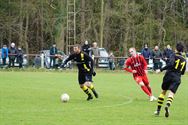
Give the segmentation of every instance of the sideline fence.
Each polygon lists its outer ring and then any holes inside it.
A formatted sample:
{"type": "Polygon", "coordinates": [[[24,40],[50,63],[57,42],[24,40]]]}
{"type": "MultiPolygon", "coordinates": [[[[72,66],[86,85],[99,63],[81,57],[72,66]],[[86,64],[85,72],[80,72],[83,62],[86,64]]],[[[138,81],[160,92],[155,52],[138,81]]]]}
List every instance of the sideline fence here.
{"type": "MultiPolygon", "coordinates": [[[[57,62],[57,60],[62,60],[59,65],[67,58],[67,55],[55,54],[57,55],[48,55],[42,52],[39,54],[25,54],[24,53],[23,58],[27,61],[22,63],[25,63],[24,66],[35,66],[37,62],[37,65],[41,68],[49,68],[50,62],[50,57],[55,57],[57,62]],[[37,61],[38,58],[38,63],[37,61]],[[40,66],[39,64],[40,62],[40,66]]],[[[96,68],[109,68],[109,61],[107,61],[111,58],[110,57],[106,57],[98,56],[93,58],[95,59],[93,60],[97,60],[96,64],[94,65],[97,65],[96,68]],[[98,66],[99,62],[100,60],[101,62],[102,63],[107,65],[106,67],[102,67],[98,66]]],[[[113,61],[115,65],[116,69],[122,69],[124,64],[124,61],[129,57],[113,57],[113,61]]],[[[188,57],[187,60],[186,70],[188,73],[188,57]]],[[[2,59],[0,56],[0,64],[2,67],[2,59]]],[[[18,56],[15,54],[9,54],[9,56],[18,56]]],[[[6,64],[8,65],[9,59],[7,58],[6,64]]],[[[147,65],[153,65],[153,62],[149,61],[151,62],[147,65]]],[[[72,61],[72,65],[74,65],[77,63],[73,62],[72,61]]],[[[157,59],[161,59],[162,60],[161,58],[157,58],[157,59]]],[[[152,60],[151,58],[150,60],[152,60]]],[[[16,64],[16,61],[15,62],[16,64]]]]}

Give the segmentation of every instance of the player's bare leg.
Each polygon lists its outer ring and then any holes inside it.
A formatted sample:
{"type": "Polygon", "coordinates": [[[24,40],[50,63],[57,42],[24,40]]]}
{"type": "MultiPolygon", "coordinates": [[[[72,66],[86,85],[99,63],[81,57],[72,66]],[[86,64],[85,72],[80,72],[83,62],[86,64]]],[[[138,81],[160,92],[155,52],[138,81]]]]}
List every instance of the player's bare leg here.
{"type": "Polygon", "coordinates": [[[146,85],[146,86],[151,94],[152,94],[152,91],[150,86],[148,85],[146,85]]]}
{"type": "Polygon", "coordinates": [[[140,82],[138,83],[143,91],[149,96],[151,102],[152,101],[156,100],[156,99],[152,94],[148,88],[143,82],[140,82]]]}
{"type": "Polygon", "coordinates": [[[156,101],[157,99],[154,95],[153,97],[152,92],[151,87],[148,85],[146,85],[146,86],[151,94],[152,96],[150,96],[150,101],[156,101]]]}

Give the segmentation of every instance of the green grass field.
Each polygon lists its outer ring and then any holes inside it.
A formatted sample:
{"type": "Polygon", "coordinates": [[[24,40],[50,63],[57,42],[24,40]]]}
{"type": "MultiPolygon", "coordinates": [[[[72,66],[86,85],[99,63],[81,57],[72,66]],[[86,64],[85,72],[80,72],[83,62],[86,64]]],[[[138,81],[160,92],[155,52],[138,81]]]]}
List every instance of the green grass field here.
{"type": "MultiPolygon", "coordinates": [[[[182,82],[176,95],[170,111],[170,117],[165,119],[163,109],[160,116],[161,117],[154,117],[153,113],[156,108],[157,102],[149,102],[148,98],[141,90],[132,79],[132,75],[121,72],[98,72],[97,76],[94,79],[94,84],[96,89],[100,95],[100,98],[90,101],[86,101],[86,96],[79,87],[77,81],[77,73],[72,71],[60,72],[4,72],[0,72],[0,125],[78,125],[76,124],[83,125],[188,125],[188,75],[182,76],[182,82]],[[60,95],[65,92],[70,95],[70,100],[67,104],[60,101],[60,95]]],[[[149,74],[149,80],[155,96],[158,96],[160,92],[160,87],[163,75],[164,74],[149,74]]]]}

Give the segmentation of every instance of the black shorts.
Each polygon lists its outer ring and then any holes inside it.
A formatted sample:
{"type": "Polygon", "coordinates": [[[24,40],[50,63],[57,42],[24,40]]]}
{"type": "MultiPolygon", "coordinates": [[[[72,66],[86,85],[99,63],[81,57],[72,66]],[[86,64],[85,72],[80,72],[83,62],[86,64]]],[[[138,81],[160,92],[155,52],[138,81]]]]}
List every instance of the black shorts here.
{"type": "Polygon", "coordinates": [[[161,86],[163,90],[170,90],[174,93],[176,93],[177,90],[181,82],[181,76],[176,75],[178,74],[172,73],[167,73],[166,75],[165,73],[165,77],[164,75],[162,86],[161,86]]]}
{"type": "Polygon", "coordinates": [[[78,80],[79,84],[84,84],[86,82],[92,82],[92,75],[87,73],[83,73],[79,72],[78,75],[78,80]]]}

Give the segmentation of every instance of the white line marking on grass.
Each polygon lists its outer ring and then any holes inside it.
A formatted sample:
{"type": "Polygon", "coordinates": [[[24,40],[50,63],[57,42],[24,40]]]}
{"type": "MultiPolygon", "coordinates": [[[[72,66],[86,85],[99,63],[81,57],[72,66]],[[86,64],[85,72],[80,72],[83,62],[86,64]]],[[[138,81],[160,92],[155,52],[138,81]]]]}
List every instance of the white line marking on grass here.
{"type": "Polygon", "coordinates": [[[125,102],[112,105],[108,105],[100,106],[92,107],[86,108],[88,107],[80,108],[74,108],[74,110],[82,110],[95,109],[99,109],[108,108],[117,107],[125,105],[127,105],[133,102],[133,99],[129,97],[123,96],[121,97],[128,99],[128,101],[125,101],[125,102]]]}
{"type": "MultiPolygon", "coordinates": [[[[35,113],[50,112],[66,112],[71,110],[62,109],[64,110],[57,109],[59,110],[42,109],[38,110],[40,109],[32,110],[28,109],[24,110],[17,110],[17,109],[10,111],[5,111],[5,108],[4,110],[0,109],[0,111],[3,115],[3,113],[7,114],[22,113],[35,113]]],[[[77,108],[72,108],[72,110],[78,110],[76,111],[86,110],[101,109],[108,108],[117,107],[125,105],[127,105],[133,102],[133,99],[129,97],[123,96],[121,97],[128,99],[127,101],[121,103],[109,105],[100,106],[92,107],[87,106],[89,107],[77,108]]],[[[95,104],[94,101],[92,101],[90,102],[95,104]]],[[[89,101],[88,103],[90,103],[89,101]]]]}

